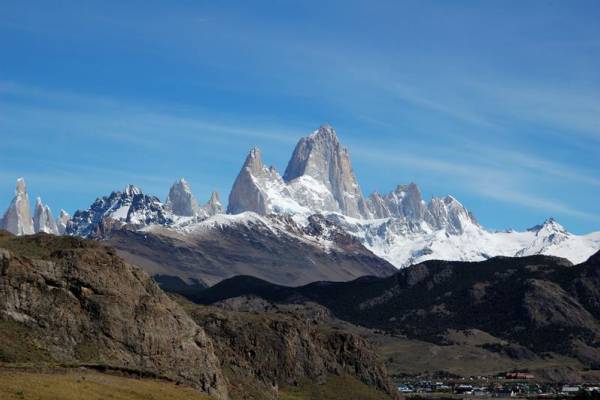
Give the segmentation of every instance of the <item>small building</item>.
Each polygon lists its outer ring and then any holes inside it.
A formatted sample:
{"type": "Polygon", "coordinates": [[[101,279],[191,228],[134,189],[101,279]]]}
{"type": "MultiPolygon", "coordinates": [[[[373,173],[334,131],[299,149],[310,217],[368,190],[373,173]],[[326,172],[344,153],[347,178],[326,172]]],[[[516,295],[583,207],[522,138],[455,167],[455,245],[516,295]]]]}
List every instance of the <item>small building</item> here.
{"type": "Polygon", "coordinates": [[[511,388],[507,387],[501,387],[503,388],[499,388],[494,392],[494,396],[496,397],[503,398],[514,397],[518,394],[511,388]]]}
{"type": "Polygon", "coordinates": [[[528,380],[536,378],[533,374],[525,372],[510,372],[505,374],[506,379],[519,380],[528,380]]]}
{"type": "Polygon", "coordinates": [[[410,386],[403,384],[399,384],[397,388],[398,392],[403,393],[413,393],[414,391],[410,386]]]}
{"type": "Polygon", "coordinates": [[[486,397],[492,395],[486,387],[475,387],[477,388],[473,388],[472,393],[473,396],[480,397],[486,397]]]}
{"type": "Polygon", "coordinates": [[[566,385],[561,388],[561,394],[566,395],[574,395],[578,393],[581,389],[581,387],[580,386],[576,386],[566,385]]]}
{"type": "Polygon", "coordinates": [[[465,384],[461,384],[457,386],[455,386],[454,391],[455,394],[472,394],[473,390],[473,386],[471,385],[465,384]]]}

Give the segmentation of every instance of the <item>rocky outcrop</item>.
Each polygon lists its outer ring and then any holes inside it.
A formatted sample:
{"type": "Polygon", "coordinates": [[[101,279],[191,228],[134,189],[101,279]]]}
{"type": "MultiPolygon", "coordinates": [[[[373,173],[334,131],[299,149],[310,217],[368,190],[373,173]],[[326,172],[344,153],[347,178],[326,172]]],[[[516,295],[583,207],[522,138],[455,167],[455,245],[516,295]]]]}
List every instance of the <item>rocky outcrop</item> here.
{"type": "MultiPolygon", "coordinates": [[[[360,218],[367,218],[370,214],[352,167],[347,148],[342,147],[333,128],[328,125],[323,125],[309,136],[301,139],[296,146],[283,177],[286,182],[291,182],[301,177],[309,176],[326,187],[331,193],[340,212],[351,217],[360,218]]],[[[337,211],[324,209],[319,211],[337,211]]]]}
{"type": "Polygon", "coordinates": [[[199,210],[198,202],[192,193],[189,185],[182,177],[172,185],[164,205],[176,215],[181,216],[193,216],[197,214],[199,210]]]}
{"type": "Polygon", "coordinates": [[[56,222],[53,217],[50,209],[48,205],[43,204],[40,197],[36,197],[36,202],[34,215],[33,222],[34,226],[34,230],[37,234],[41,232],[55,235],[59,234],[59,230],[56,222]]]}
{"type": "Polygon", "coordinates": [[[2,225],[0,228],[4,229],[16,235],[29,235],[34,233],[33,218],[32,220],[29,199],[24,178],[18,178],[16,185],[15,196],[5,213],[2,219],[2,225]]]}
{"type": "Polygon", "coordinates": [[[281,309],[270,303],[227,302],[217,307],[193,305],[181,298],[181,306],[168,296],[141,270],[124,262],[112,249],[97,242],[72,237],[41,234],[19,237],[0,231],[0,343],[13,345],[10,352],[0,351],[0,361],[7,362],[50,362],[54,365],[86,366],[164,378],[195,387],[219,399],[233,398],[278,399],[282,388],[297,387],[304,382],[327,383],[333,379],[346,377],[377,392],[376,398],[394,398],[396,393],[381,362],[368,342],[360,336],[328,323],[332,317],[327,310],[316,305],[281,309]]]}
{"type": "Polygon", "coordinates": [[[263,165],[260,149],[254,147],[249,153],[240,172],[235,181],[229,196],[229,201],[227,212],[232,214],[236,214],[249,211],[264,215],[280,211],[279,200],[291,199],[291,195],[284,182],[278,173],[273,167],[268,168],[263,165]]]}
{"type": "Polygon", "coordinates": [[[425,219],[434,229],[445,230],[452,234],[462,234],[467,226],[480,227],[474,215],[470,212],[457,200],[451,196],[447,196],[443,198],[433,198],[427,206],[428,215],[426,214],[425,219]]]}
{"type": "Polygon", "coordinates": [[[370,208],[375,218],[401,217],[414,221],[424,220],[427,208],[424,202],[420,191],[416,184],[412,183],[408,185],[398,185],[396,189],[387,195],[383,196],[378,193],[373,193],[369,198],[370,208]]]}
{"type": "Polygon", "coordinates": [[[216,344],[222,363],[230,372],[230,379],[238,384],[250,381],[259,387],[260,399],[277,399],[279,388],[294,386],[305,380],[324,384],[333,375],[337,376],[346,374],[356,378],[365,385],[387,394],[391,398],[397,397],[397,392],[389,380],[385,368],[369,343],[359,336],[339,329],[332,329],[327,323],[328,311],[317,306],[307,307],[300,306],[285,308],[253,299],[243,298],[210,307],[198,306],[192,307],[191,315],[206,331],[216,344]]]}
{"type": "Polygon", "coordinates": [[[56,223],[59,234],[64,234],[67,228],[67,226],[70,220],[70,216],[65,210],[61,209],[58,218],[56,219],[56,223]]]}
{"type": "Polygon", "coordinates": [[[75,238],[40,234],[24,237],[0,236],[0,320],[8,320],[28,326],[28,332],[37,337],[37,343],[55,362],[93,364],[149,373],[188,384],[222,399],[227,398],[227,389],[211,340],[201,328],[142,271],[125,263],[114,251],[98,243],[75,238]]]}
{"type": "Polygon", "coordinates": [[[201,208],[207,216],[212,216],[224,213],[224,208],[220,200],[219,192],[212,192],[209,201],[201,208]]]}

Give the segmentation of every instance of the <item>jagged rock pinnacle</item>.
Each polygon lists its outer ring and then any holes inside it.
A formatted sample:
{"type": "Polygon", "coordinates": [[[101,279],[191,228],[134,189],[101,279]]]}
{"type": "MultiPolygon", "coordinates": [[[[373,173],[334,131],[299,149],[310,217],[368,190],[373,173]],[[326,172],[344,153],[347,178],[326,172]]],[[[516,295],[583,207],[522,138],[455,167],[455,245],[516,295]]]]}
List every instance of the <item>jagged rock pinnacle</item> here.
{"type": "Polygon", "coordinates": [[[32,220],[29,200],[26,188],[26,184],[23,177],[17,179],[15,192],[15,196],[5,213],[2,219],[2,228],[16,235],[25,235],[34,233],[33,218],[32,220]]]}
{"type": "Polygon", "coordinates": [[[340,145],[335,129],[328,125],[323,125],[309,136],[301,139],[298,143],[289,162],[283,177],[285,181],[289,182],[302,176],[310,176],[330,190],[341,212],[352,217],[369,217],[369,211],[352,168],[348,151],[340,145]]]}
{"type": "Polygon", "coordinates": [[[199,209],[198,203],[196,199],[193,195],[190,186],[184,178],[181,178],[172,185],[166,200],[166,205],[175,215],[182,216],[193,216],[198,213],[199,209]]]}

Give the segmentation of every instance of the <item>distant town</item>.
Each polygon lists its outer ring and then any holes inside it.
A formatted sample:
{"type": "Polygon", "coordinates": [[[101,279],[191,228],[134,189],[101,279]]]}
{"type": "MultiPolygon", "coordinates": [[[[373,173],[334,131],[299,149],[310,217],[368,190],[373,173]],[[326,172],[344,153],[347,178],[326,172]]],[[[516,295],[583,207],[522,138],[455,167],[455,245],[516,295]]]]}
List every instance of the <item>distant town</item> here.
{"type": "Polygon", "coordinates": [[[600,382],[576,383],[547,383],[539,381],[533,374],[526,372],[512,372],[501,375],[495,376],[474,376],[466,378],[415,379],[407,379],[397,384],[397,391],[408,398],[423,399],[433,398],[438,399],[448,398],[485,397],[507,398],[511,397],[530,398],[562,398],[585,399],[600,399],[600,382]]]}

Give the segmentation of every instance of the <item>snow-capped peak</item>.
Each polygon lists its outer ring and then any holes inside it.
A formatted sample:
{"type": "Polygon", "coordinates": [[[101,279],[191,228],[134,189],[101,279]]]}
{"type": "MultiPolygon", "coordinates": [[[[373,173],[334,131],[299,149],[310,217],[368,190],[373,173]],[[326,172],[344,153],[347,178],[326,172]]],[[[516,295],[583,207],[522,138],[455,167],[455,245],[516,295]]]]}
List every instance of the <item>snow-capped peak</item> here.
{"type": "Polygon", "coordinates": [[[223,214],[224,210],[223,206],[220,200],[219,192],[213,191],[209,200],[202,208],[204,212],[205,212],[207,216],[213,216],[219,214],[223,214]]]}
{"type": "Polygon", "coordinates": [[[25,180],[23,177],[19,177],[16,182],[16,186],[15,193],[17,195],[27,195],[26,185],[25,180]]]}
{"type": "MultiPolygon", "coordinates": [[[[334,198],[336,204],[334,208],[346,215],[359,218],[369,217],[370,213],[353,170],[347,149],[342,147],[340,143],[334,128],[328,125],[323,125],[310,135],[301,139],[296,146],[283,176],[284,181],[288,183],[302,176],[309,176],[326,187],[334,198]]],[[[317,211],[337,211],[332,209],[317,211]]]]}
{"type": "Polygon", "coordinates": [[[199,212],[199,208],[197,200],[193,195],[189,184],[184,178],[180,178],[171,186],[165,203],[166,207],[172,211],[175,215],[182,216],[194,216],[199,212]]]}
{"type": "Polygon", "coordinates": [[[59,234],[64,234],[67,228],[67,226],[70,220],[70,215],[63,209],[61,209],[58,217],[56,220],[57,229],[59,234]]]}
{"type": "Polygon", "coordinates": [[[66,233],[68,234],[86,237],[92,237],[107,224],[118,227],[128,225],[137,228],[153,224],[157,224],[167,226],[173,223],[174,215],[168,210],[164,206],[157,197],[144,194],[140,188],[129,184],[123,192],[113,192],[108,196],[96,199],[89,209],[76,211],[67,227],[66,233]]]}
{"type": "Polygon", "coordinates": [[[257,147],[253,147],[248,154],[244,164],[244,168],[248,169],[251,173],[258,174],[262,173],[264,166],[262,160],[262,155],[260,149],[257,147]]]}
{"type": "Polygon", "coordinates": [[[1,228],[6,230],[16,235],[25,235],[34,233],[33,221],[31,214],[29,199],[24,178],[20,177],[16,182],[15,195],[12,201],[1,220],[1,228]]]}
{"type": "Polygon", "coordinates": [[[320,139],[325,141],[329,141],[335,144],[335,143],[339,144],[339,140],[337,134],[335,130],[331,125],[327,124],[323,124],[316,130],[311,133],[308,138],[313,140],[320,139]]]}
{"type": "Polygon", "coordinates": [[[43,204],[41,198],[37,196],[36,200],[35,211],[33,220],[34,226],[34,230],[36,233],[41,232],[52,234],[58,234],[59,232],[56,222],[53,217],[50,208],[46,205],[43,204]]]}
{"type": "Polygon", "coordinates": [[[124,193],[131,197],[133,197],[137,195],[141,195],[142,194],[142,190],[140,188],[130,184],[126,186],[124,190],[124,193]]]}
{"type": "Polygon", "coordinates": [[[537,225],[533,227],[528,229],[528,231],[533,232],[539,235],[542,235],[550,233],[561,233],[566,234],[567,232],[565,228],[560,224],[552,217],[546,219],[543,224],[537,225]]]}

